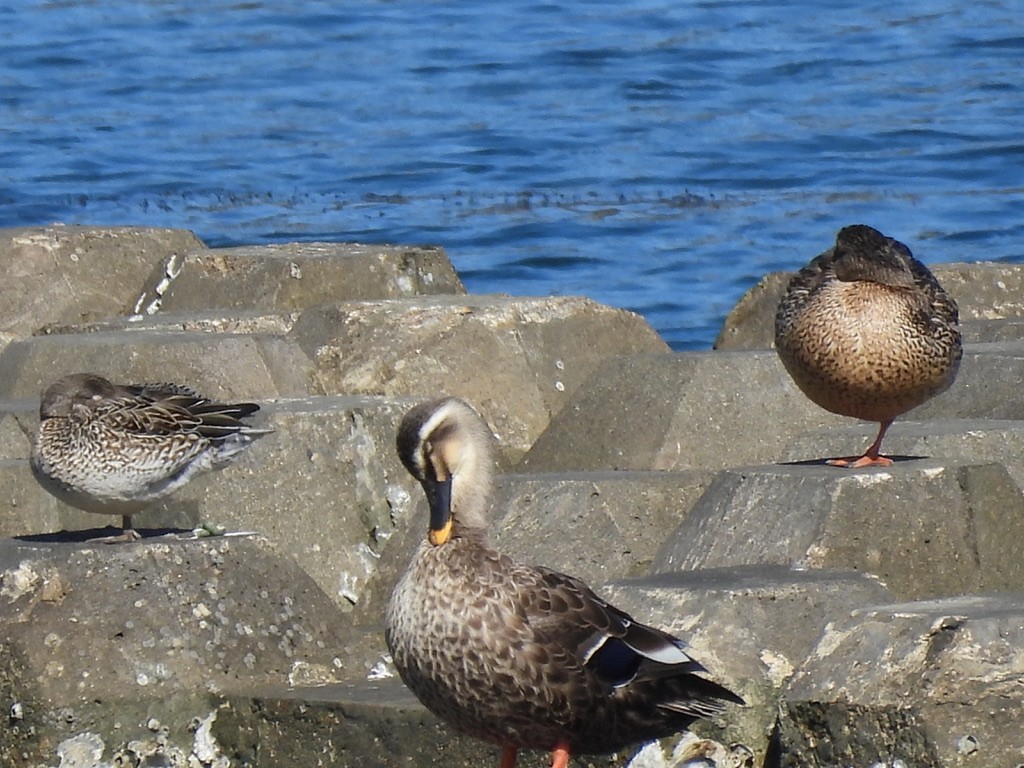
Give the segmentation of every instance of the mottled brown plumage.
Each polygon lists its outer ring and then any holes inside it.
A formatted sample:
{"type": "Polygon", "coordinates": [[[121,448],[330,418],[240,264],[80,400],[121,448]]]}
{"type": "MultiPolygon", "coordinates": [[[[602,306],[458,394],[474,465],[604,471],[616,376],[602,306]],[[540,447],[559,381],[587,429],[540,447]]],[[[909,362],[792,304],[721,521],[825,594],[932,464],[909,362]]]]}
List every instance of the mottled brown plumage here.
{"type": "Polygon", "coordinates": [[[839,415],[880,422],[880,429],[874,442],[862,456],[829,462],[845,466],[889,465],[893,462],[879,454],[882,438],[894,419],[950,387],[956,375],[962,355],[957,306],[930,272],[905,245],[865,225],[851,225],[839,231],[834,248],[816,257],[792,278],[777,311],[774,337],[779,357],[799,388],[816,404],[839,415]]]}
{"type": "Polygon", "coordinates": [[[683,651],[684,643],[664,632],[642,625],[600,598],[578,579],[541,567],[523,565],[489,547],[486,527],[492,463],[492,438],[482,418],[463,400],[447,398],[416,406],[403,418],[396,441],[403,464],[424,487],[431,511],[428,534],[395,589],[386,612],[386,640],[402,679],[430,710],[460,731],[503,747],[503,768],[513,766],[518,748],[551,750],[555,767],[565,765],[571,753],[603,753],[684,730],[695,719],[720,713],[726,702],[743,703],[739,697],[701,675],[706,670],[683,651]]]}
{"type": "Polygon", "coordinates": [[[33,447],[30,466],[41,485],[63,502],[89,512],[122,515],[123,540],[138,538],[131,525],[131,515],[180,487],[200,473],[224,467],[257,438],[273,430],[253,428],[241,420],[260,410],[255,403],[222,404],[206,399],[187,386],[172,384],[117,385],[95,374],[81,373],[63,377],[44,390],[40,407],[40,424],[33,447]]]}

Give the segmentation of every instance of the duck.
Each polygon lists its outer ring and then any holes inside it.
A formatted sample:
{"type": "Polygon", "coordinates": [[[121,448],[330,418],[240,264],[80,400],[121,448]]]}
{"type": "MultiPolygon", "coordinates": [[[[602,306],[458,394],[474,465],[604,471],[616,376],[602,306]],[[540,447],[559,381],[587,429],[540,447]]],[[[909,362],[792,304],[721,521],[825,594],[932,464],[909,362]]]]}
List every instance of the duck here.
{"type": "Polygon", "coordinates": [[[643,624],[601,598],[581,580],[545,567],[523,564],[491,547],[488,537],[488,518],[493,466],[493,436],[482,416],[463,398],[445,397],[415,405],[402,418],[396,440],[399,459],[424,490],[429,511],[427,532],[390,596],[385,619],[385,639],[398,675],[425,707],[456,730],[501,747],[501,768],[513,768],[520,749],[550,751],[552,768],[566,768],[571,755],[607,753],[682,731],[697,719],[717,716],[730,704],[744,704],[743,699],[706,675],[707,670],[687,653],[685,643],[667,632],[643,624]]]}
{"type": "Polygon", "coordinates": [[[840,228],[834,247],[811,260],[790,279],[775,316],[775,347],[781,362],[799,389],[813,402],[831,413],[879,423],[878,435],[862,455],[827,460],[830,465],[853,468],[892,466],[892,459],[881,454],[882,441],[893,420],[951,387],[963,357],[957,305],[925,265],[915,258],[905,244],[861,223],[840,228]]]}
{"type": "Polygon", "coordinates": [[[39,426],[34,439],[30,459],[32,474],[44,489],[64,503],[87,512],[121,516],[121,533],[108,541],[132,541],[141,538],[131,522],[134,514],[180,488],[197,476],[227,466],[256,439],[274,430],[252,426],[242,421],[260,410],[256,403],[221,403],[203,396],[189,386],[176,384],[116,384],[96,373],[84,372],[63,376],[45,388],[40,399],[39,426]]]}

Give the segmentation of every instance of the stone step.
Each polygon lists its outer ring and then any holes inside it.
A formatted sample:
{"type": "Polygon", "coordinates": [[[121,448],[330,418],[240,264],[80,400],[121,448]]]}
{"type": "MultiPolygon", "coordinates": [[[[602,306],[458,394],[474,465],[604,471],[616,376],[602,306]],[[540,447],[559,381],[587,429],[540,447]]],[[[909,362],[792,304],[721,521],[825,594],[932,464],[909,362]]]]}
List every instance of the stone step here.
{"type": "Polygon", "coordinates": [[[762,563],[775,563],[811,568],[849,568],[879,576],[897,598],[910,599],[988,591],[1024,589],[1024,568],[1015,544],[1024,533],[1024,495],[1002,464],[951,460],[907,460],[887,469],[848,470],[816,464],[736,468],[722,471],[665,544],[652,568],[659,572],[762,563]]]}
{"type": "MultiPolygon", "coordinates": [[[[933,421],[897,421],[887,432],[883,445],[883,454],[898,461],[907,458],[953,459],[978,462],[993,462],[1002,464],[1020,487],[1024,488],[1024,467],[1016,458],[1024,454],[1024,421],[991,419],[937,419],[933,421]]],[[[878,425],[861,424],[809,432],[796,436],[789,444],[783,454],[784,462],[801,462],[860,454],[875,439],[878,425]]]]}
{"type": "MultiPolygon", "coordinates": [[[[659,355],[629,355],[607,359],[577,391],[521,460],[521,471],[556,471],[612,469],[716,469],[786,460],[788,446],[801,434],[855,425],[858,421],[829,413],[810,402],[796,387],[772,349],[659,355]]],[[[950,389],[907,414],[903,419],[920,421],[961,419],[1024,420],[1024,403],[1015,395],[1024,376],[1024,341],[967,345],[958,377],[950,389]]],[[[854,449],[843,448],[844,456],[854,449]]]]}
{"type": "Polygon", "coordinates": [[[38,398],[43,389],[62,375],[84,371],[96,372],[115,382],[175,382],[188,384],[209,397],[224,400],[262,400],[274,397],[303,396],[317,393],[311,390],[313,374],[312,364],[300,349],[283,337],[232,333],[168,332],[127,333],[112,331],[46,335],[12,342],[0,354],[0,398],[38,398]]]}
{"type": "MultiPolygon", "coordinates": [[[[295,562],[258,537],[217,537],[184,541],[170,538],[114,545],[0,539],[0,624],[5,628],[0,643],[0,685],[12,717],[0,734],[0,765],[54,765],[62,742],[68,751],[101,741],[117,752],[139,751],[130,744],[162,739],[164,744],[191,753],[199,723],[214,710],[219,697],[260,687],[328,683],[341,677],[343,614],[295,562]]],[[[182,762],[149,762],[145,765],[186,765],[182,762]]],[[[60,762],[92,767],[95,762],[60,762]]]]}
{"type": "Polygon", "coordinates": [[[792,437],[811,429],[842,424],[844,420],[813,405],[796,387],[772,350],[733,352],[695,352],[671,354],[625,355],[604,361],[570,399],[524,457],[519,471],[538,472],[618,469],[644,470],[715,469],[777,460],[792,437]]]}
{"type": "Polygon", "coordinates": [[[436,246],[371,245],[351,243],[293,243],[191,250],[166,260],[141,287],[142,295],[135,309],[135,314],[152,314],[159,311],[181,312],[250,309],[280,311],[300,310],[320,303],[344,300],[382,299],[431,294],[462,294],[465,290],[443,248],[436,246]]]}
{"type": "Polygon", "coordinates": [[[1017,765],[1024,750],[1024,731],[1021,727],[1020,687],[1024,672],[1024,593],[1016,592],[998,595],[954,597],[926,601],[865,607],[832,623],[787,689],[774,738],[783,754],[801,755],[801,761],[779,763],[824,768],[837,765],[903,764],[916,766],[1017,765]]]}

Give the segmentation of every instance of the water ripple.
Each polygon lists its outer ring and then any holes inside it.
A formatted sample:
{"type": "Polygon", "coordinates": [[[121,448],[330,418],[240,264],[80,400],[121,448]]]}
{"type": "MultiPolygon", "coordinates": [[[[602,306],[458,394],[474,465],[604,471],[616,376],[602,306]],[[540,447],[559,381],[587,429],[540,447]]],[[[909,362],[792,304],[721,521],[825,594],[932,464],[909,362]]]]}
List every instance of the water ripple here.
{"type": "Polygon", "coordinates": [[[440,243],[447,248],[471,291],[535,294],[580,293],[643,313],[676,349],[708,347],[730,305],[766,270],[791,269],[828,246],[840,226],[862,220],[904,240],[924,261],[1023,260],[1020,119],[1024,101],[1019,71],[1024,22],[1011,0],[990,0],[965,6],[950,0],[849,4],[803,0],[721,0],[669,5],[638,0],[580,5],[528,2],[495,11],[490,4],[274,1],[186,3],[181,0],[63,0],[0,8],[0,163],[0,226],[63,222],[187,227],[212,245],[323,239],[440,243]]]}

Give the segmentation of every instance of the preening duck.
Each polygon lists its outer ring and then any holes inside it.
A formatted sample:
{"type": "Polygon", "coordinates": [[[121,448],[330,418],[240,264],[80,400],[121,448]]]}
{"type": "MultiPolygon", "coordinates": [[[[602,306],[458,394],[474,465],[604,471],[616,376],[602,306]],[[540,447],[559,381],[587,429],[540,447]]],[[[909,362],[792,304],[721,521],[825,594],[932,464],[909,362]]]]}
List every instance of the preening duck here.
{"type": "Polygon", "coordinates": [[[604,753],[679,732],[697,719],[721,713],[727,703],[744,703],[737,695],[706,677],[706,670],[685,652],[685,643],[665,632],[642,624],[599,597],[580,580],[547,568],[520,564],[489,546],[487,533],[493,438],[482,417],[464,400],[449,397],[418,405],[404,415],[396,443],[401,461],[425,490],[430,514],[427,534],[393,592],[386,615],[386,640],[401,678],[427,708],[456,729],[502,747],[501,768],[514,767],[518,750],[526,748],[551,751],[553,768],[565,768],[572,753],[604,753]]]}

